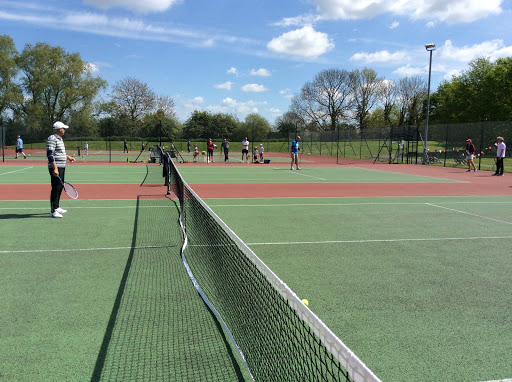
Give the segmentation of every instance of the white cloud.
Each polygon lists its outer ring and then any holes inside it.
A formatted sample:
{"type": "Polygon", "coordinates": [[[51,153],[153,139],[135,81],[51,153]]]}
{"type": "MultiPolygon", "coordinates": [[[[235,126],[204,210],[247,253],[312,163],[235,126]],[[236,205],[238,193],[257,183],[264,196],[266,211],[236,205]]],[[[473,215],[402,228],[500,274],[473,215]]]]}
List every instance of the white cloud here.
{"type": "Polygon", "coordinates": [[[240,89],[244,92],[263,92],[267,90],[263,85],[255,84],[246,84],[240,89]]]}
{"type": "Polygon", "coordinates": [[[269,110],[270,112],[275,114],[279,114],[281,113],[280,109],[276,108],[270,108],[269,110]]]}
{"type": "Polygon", "coordinates": [[[87,70],[91,73],[94,74],[99,72],[99,66],[93,63],[87,63],[86,66],[87,70]]]}
{"type": "Polygon", "coordinates": [[[219,113],[230,113],[246,115],[252,113],[258,113],[258,106],[268,104],[265,102],[257,102],[253,101],[243,102],[239,102],[229,97],[224,99],[223,99],[220,105],[211,105],[206,108],[212,112],[219,113]]]}
{"type": "Polygon", "coordinates": [[[301,15],[296,17],[292,17],[284,18],[280,21],[270,25],[284,27],[297,26],[301,26],[311,25],[322,19],[322,17],[318,15],[307,14],[305,15],[301,15]]]}
{"type": "Polygon", "coordinates": [[[478,57],[487,56],[493,61],[498,58],[502,58],[512,56],[512,46],[505,46],[504,42],[500,39],[495,40],[487,41],[469,46],[458,47],[454,46],[451,40],[446,40],[443,46],[439,48],[439,51],[437,55],[439,59],[455,61],[466,63],[478,57]]]}
{"type": "Polygon", "coordinates": [[[231,81],[227,81],[227,82],[221,84],[217,84],[213,86],[218,89],[231,90],[232,86],[233,83],[231,81]]]}
{"type": "Polygon", "coordinates": [[[408,76],[425,75],[423,74],[428,73],[428,68],[426,69],[423,67],[416,67],[410,66],[408,63],[408,65],[400,67],[392,72],[396,74],[403,77],[408,76]]]}
{"type": "Polygon", "coordinates": [[[146,0],[142,1],[138,0],[83,0],[85,3],[101,9],[118,8],[123,8],[128,9],[135,12],[142,13],[148,13],[161,12],[165,11],[175,4],[181,0],[146,0]]]}
{"type": "Polygon", "coordinates": [[[271,73],[271,72],[266,69],[262,68],[261,68],[257,70],[253,69],[250,71],[250,75],[259,76],[265,77],[273,75],[271,73]]]}
{"type": "Polygon", "coordinates": [[[227,74],[232,74],[236,76],[238,76],[238,72],[237,68],[233,67],[231,67],[231,68],[227,70],[227,74]]]}
{"type": "Polygon", "coordinates": [[[189,100],[185,100],[184,103],[185,108],[192,110],[198,108],[204,101],[204,99],[202,97],[198,96],[194,98],[189,100]]]}
{"type": "Polygon", "coordinates": [[[379,15],[388,13],[400,16],[410,17],[413,19],[433,19],[450,23],[471,22],[488,16],[494,14],[498,14],[502,12],[501,5],[504,0],[449,0],[437,1],[415,0],[362,0],[358,1],[348,0],[312,0],[322,18],[327,19],[342,20],[351,19],[367,19],[379,15]]]}
{"type": "Polygon", "coordinates": [[[425,26],[428,28],[433,28],[435,26],[435,22],[431,21],[429,22],[427,22],[425,26]]]}
{"type": "Polygon", "coordinates": [[[267,44],[267,48],[274,53],[307,57],[317,57],[329,51],[334,48],[334,44],[329,39],[327,34],[315,31],[312,26],[305,26],[305,27],[291,31],[273,39],[267,44]]]}
{"type": "Polygon", "coordinates": [[[399,26],[399,22],[398,21],[394,21],[390,26],[389,28],[391,29],[395,29],[399,26]]]}
{"type": "Polygon", "coordinates": [[[367,64],[374,63],[399,62],[404,60],[407,56],[406,52],[401,51],[393,52],[389,52],[386,50],[382,50],[384,51],[380,51],[373,53],[368,53],[364,52],[360,53],[356,53],[350,57],[350,61],[363,61],[367,64]]]}

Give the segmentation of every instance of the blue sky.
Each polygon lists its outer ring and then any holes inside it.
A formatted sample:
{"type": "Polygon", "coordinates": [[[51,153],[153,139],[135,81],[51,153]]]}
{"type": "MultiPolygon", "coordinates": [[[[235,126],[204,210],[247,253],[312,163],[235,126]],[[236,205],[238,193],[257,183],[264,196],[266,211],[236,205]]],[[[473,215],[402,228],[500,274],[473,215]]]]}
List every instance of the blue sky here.
{"type": "MultiPolygon", "coordinates": [[[[39,0],[29,1],[0,0],[0,34],[6,34],[12,37],[19,52],[28,43],[44,42],[61,46],[68,52],[78,52],[91,66],[92,71],[112,85],[125,77],[133,77],[148,84],[158,95],[173,97],[179,121],[184,122],[195,109],[232,114],[243,120],[247,114],[257,112],[271,122],[288,110],[291,97],[320,71],[331,68],[351,70],[369,67],[386,79],[396,81],[405,75],[422,75],[427,80],[429,57],[423,45],[433,42],[437,47],[433,54],[432,89],[436,89],[440,82],[468,68],[467,63],[476,57],[487,56],[493,59],[512,56],[511,0],[69,0],[39,0]]],[[[101,96],[108,98],[109,89],[101,96]]]]}

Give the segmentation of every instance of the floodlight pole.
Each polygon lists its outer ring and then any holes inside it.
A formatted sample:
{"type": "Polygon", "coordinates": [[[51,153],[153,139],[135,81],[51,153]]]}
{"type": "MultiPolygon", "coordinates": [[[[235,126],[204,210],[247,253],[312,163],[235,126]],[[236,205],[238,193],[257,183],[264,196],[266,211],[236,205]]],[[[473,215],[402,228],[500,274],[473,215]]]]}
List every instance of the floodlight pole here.
{"type": "Polygon", "coordinates": [[[435,44],[431,43],[425,45],[426,50],[430,52],[429,69],[428,83],[427,98],[426,123],[425,127],[424,142],[424,164],[429,164],[428,157],[427,145],[428,139],[429,114],[430,104],[430,91],[431,75],[432,57],[432,53],[435,48],[435,44]]]}

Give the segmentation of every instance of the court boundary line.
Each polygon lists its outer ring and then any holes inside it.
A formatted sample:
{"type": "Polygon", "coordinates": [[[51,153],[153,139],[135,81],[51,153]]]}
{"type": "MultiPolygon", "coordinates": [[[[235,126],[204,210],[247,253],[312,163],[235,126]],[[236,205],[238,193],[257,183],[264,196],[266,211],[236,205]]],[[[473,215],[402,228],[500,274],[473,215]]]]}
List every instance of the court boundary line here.
{"type": "Polygon", "coordinates": [[[512,222],[508,222],[506,221],[493,218],[480,215],[463,211],[441,206],[431,203],[426,203],[424,204],[429,205],[437,208],[444,209],[458,213],[464,214],[472,216],[497,222],[507,224],[511,224],[512,226],[512,222]]]}
{"type": "Polygon", "coordinates": [[[432,241],[455,241],[478,240],[512,239],[512,236],[482,236],[478,237],[472,236],[474,237],[458,237],[436,238],[411,238],[389,239],[372,239],[350,240],[343,240],[321,241],[306,241],[284,242],[273,242],[247,243],[247,245],[259,246],[268,245],[287,245],[310,244],[341,244],[362,243],[360,244],[369,243],[397,242],[432,241]]]}
{"type": "Polygon", "coordinates": [[[156,245],[154,246],[137,246],[115,247],[91,248],[79,248],[57,249],[43,249],[21,250],[0,250],[0,254],[8,254],[31,253],[51,253],[74,252],[104,251],[125,250],[153,249],[176,248],[180,245],[156,245]]]}
{"type": "Polygon", "coordinates": [[[33,168],[34,168],[34,166],[30,166],[28,167],[27,167],[11,171],[3,173],[0,173],[0,176],[21,171],[26,170],[33,168]]]}
{"type": "MultiPolygon", "coordinates": [[[[373,205],[422,205],[429,204],[426,202],[365,202],[361,203],[301,203],[279,204],[254,204],[250,205],[238,204],[208,204],[212,207],[280,207],[295,206],[293,207],[302,206],[314,206],[318,207],[325,206],[350,206],[373,205]]],[[[512,204],[512,201],[504,201],[494,202],[490,201],[486,202],[485,201],[479,202],[480,201],[457,202],[448,202],[436,203],[439,204],[449,203],[452,204],[512,204]]],[[[222,200],[221,198],[216,200],[222,200]]]]}

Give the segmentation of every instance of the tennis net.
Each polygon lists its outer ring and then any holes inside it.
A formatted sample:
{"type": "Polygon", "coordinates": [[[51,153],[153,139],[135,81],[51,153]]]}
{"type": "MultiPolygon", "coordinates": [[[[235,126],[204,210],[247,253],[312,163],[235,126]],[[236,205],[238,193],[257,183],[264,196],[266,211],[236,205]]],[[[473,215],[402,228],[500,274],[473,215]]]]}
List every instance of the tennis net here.
{"type": "Polygon", "coordinates": [[[219,320],[245,363],[255,381],[379,381],[377,376],[312,312],[302,302],[291,289],[272,272],[252,251],[206,204],[187,184],[168,155],[162,152],[164,171],[169,193],[173,193],[179,200],[182,227],[185,239],[182,251],[182,258],[191,279],[199,293],[219,320]]]}

